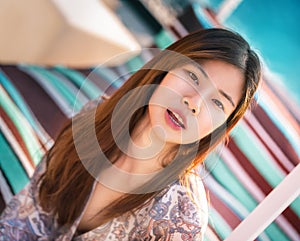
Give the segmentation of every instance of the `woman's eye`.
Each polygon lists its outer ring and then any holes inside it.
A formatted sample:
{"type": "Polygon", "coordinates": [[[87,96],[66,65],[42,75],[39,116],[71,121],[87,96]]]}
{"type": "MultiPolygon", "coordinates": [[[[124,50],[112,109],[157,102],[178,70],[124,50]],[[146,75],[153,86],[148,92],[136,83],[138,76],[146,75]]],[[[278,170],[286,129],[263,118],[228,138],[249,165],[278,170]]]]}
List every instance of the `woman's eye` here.
{"type": "Polygon", "coordinates": [[[191,79],[198,85],[199,85],[199,80],[197,76],[192,72],[188,71],[190,72],[188,72],[191,79]]]}
{"type": "Polygon", "coordinates": [[[217,107],[224,111],[224,104],[223,106],[222,102],[220,102],[220,101],[216,99],[212,99],[212,100],[217,107]]]}

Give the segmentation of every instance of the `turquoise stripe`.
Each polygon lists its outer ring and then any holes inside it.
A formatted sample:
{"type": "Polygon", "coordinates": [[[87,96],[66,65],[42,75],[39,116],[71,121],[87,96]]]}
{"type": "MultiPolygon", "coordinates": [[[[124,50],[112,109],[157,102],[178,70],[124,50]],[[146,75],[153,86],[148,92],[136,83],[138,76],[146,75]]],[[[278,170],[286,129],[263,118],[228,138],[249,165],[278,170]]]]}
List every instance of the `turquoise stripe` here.
{"type": "Polygon", "coordinates": [[[140,56],[136,56],[130,59],[126,62],[126,65],[128,69],[130,74],[132,74],[137,71],[144,65],[144,61],[142,60],[140,56]]]}
{"type": "MultiPolygon", "coordinates": [[[[246,132],[246,131],[239,123],[235,128],[235,133],[232,137],[242,152],[246,155],[249,160],[266,180],[270,185],[274,188],[283,180],[285,176],[275,167],[273,163],[262,149],[257,145],[253,136],[250,132],[246,132]]],[[[300,199],[298,198],[291,204],[291,208],[295,211],[299,217],[300,213],[300,199]]]]}
{"type": "Polygon", "coordinates": [[[66,76],[77,85],[80,89],[80,90],[84,91],[87,96],[91,99],[95,99],[99,97],[102,93],[102,91],[91,81],[86,77],[77,71],[63,67],[64,66],[57,66],[53,69],[66,76]]]}
{"type": "Polygon", "coordinates": [[[272,240],[289,241],[291,241],[290,237],[289,239],[288,237],[275,222],[272,222],[264,231],[271,239],[272,240]]]}
{"type": "Polygon", "coordinates": [[[282,118],[280,118],[280,115],[282,114],[273,111],[262,97],[259,101],[259,105],[261,106],[268,116],[288,140],[293,147],[293,148],[300,157],[300,147],[299,149],[300,143],[300,139],[296,132],[292,131],[288,131],[287,128],[289,128],[290,124],[288,122],[282,123],[282,118]]]}
{"type": "Polygon", "coordinates": [[[1,131],[0,133],[0,167],[3,172],[5,175],[11,187],[14,194],[18,193],[29,181],[29,179],[25,171],[19,161],[17,157],[10,147],[8,143],[2,133],[1,131]]]}
{"type": "Polygon", "coordinates": [[[299,196],[290,204],[290,208],[298,215],[299,218],[300,216],[300,197],[299,196]]]}
{"type": "Polygon", "coordinates": [[[206,241],[219,241],[219,239],[218,238],[211,240],[209,239],[208,235],[204,234],[203,240],[206,241]]]}
{"type": "Polygon", "coordinates": [[[209,212],[209,223],[210,225],[215,231],[222,240],[223,240],[230,235],[229,234],[233,231],[232,230],[231,228],[223,218],[214,208],[210,207],[209,212]]]}
{"type": "Polygon", "coordinates": [[[86,94],[82,91],[79,91],[79,89],[75,83],[64,75],[63,74],[56,71],[52,71],[52,72],[59,80],[59,81],[63,82],[74,96],[76,96],[76,101],[78,101],[84,105],[90,101],[89,97],[85,95],[86,94]]]}
{"type": "Polygon", "coordinates": [[[83,107],[83,103],[81,103],[78,101],[76,101],[76,96],[73,94],[65,83],[59,80],[59,78],[46,69],[38,66],[23,66],[30,71],[35,72],[36,72],[45,78],[42,79],[43,81],[48,80],[55,89],[67,102],[71,108],[72,110],[72,107],[75,112],[77,112],[83,107]]]}
{"type": "MultiPolygon", "coordinates": [[[[42,134],[42,133],[39,128],[39,126],[36,122],[34,117],[32,116],[32,112],[31,112],[23,98],[20,94],[19,92],[14,86],[6,77],[0,70],[0,82],[3,86],[4,88],[14,101],[16,105],[17,105],[19,109],[23,114],[34,130],[38,133],[42,134]]],[[[43,135],[44,140],[48,139],[47,138],[47,137],[43,135]]]]}
{"type": "Polygon", "coordinates": [[[0,104],[4,110],[16,127],[20,134],[27,148],[34,163],[34,164],[38,164],[43,155],[40,144],[31,128],[27,128],[30,127],[30,126],[26,120],[20,112],[16,106],[7,95],[1,87],[0,90],[0,104]],[[27,123],[27,125],[24,124],[27,123]]]}
{"type": "Polygon", "coordinates": [[[234,128],[236,129],[234,134],[232,137],[242,152],[246,155],[249,160],[273,188],[277,186],[284,177],[284,175],[274,166],[272,161],[270,160],[268,155],[263,151],[257,143],[252,133],[248,132],[239,124],[234,128]]]}
{"type": "Polygon", "coordinates": [[[170,45],[177,40],[167,31],[163,29],[154,37],[155,44],[156,44],[159,48],[164,49],[170,45]]]}
{"type": "Polygon", "coordinates": [[[221,185],[212,177],[208,177],[207,182],[206,182],[209,189],[226,205],[238,216],[240,220],[243,220],[249,213],[248,209],[238,200],[221,185]]]}
{"type": "Polygon", "coordinates": [[[212,24],[206,16],[203,11],[203,9],[199,3],[194,3],[193,2],[192,7],[196,16],[201,24],[204,28],[212,28],[213,26],[212,24]]]}
{"type": "Polygon", "coordinates": [[[212,170],[212,174],[219,183],[227,190],[238,200],[245,205],[248,210],[249,211],[253,210],[257,205],[257,203],[251,195],[247,192],[239,181],[235,176],[227,167],[221,159],[219,157],[218,163],[214,169],[212,170]]]}

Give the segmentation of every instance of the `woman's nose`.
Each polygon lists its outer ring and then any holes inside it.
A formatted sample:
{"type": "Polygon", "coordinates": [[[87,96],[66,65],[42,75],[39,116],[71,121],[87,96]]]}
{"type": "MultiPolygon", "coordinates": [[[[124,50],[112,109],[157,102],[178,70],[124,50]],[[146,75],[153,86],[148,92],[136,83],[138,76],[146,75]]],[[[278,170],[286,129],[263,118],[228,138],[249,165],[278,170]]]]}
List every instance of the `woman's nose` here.
{"type": "Polygon", "coordinates": [[[202,100],[200,96],[198,94],[197,96],[189,97],[183,97],[182,100],[183,104],[185,105],[192,111],[193,115],[197,115],[199,114],[202,100]]]}

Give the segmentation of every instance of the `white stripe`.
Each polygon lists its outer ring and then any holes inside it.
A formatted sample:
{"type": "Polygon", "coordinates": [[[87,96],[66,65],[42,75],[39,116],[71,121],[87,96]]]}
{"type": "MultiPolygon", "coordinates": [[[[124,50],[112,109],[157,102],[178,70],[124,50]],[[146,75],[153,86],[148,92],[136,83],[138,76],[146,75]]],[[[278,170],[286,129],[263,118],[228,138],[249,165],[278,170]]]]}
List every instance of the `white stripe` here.
{"type": "Polygon", "coordinates": [[[254,115],[248,115],[246,118],[249,122],[255,129],[257,133],[257,135],[261,137],[265,142],[272,150],[274,153],[289,172],[295,167],[281,150],[280,148],[269,135],[261,125],[254,115]]]}
{"type": "Polygon", "coordinates": [[[278,128],[283,134],[290,142],[294,149],[298,154],[299,155],[300,154],[300,150],[298,147],[300,146],[300,142],[299,133],[300,132],[299,127],[295,129],[295,127],[290,125],[290,123],[286,118],[286,117],[280,114],[281,112],[277,107],[276,105],[268,95],[265,91],[261,90],[261,94],[260,105],[266,113],[272,120],[278,128]]]}
{"type": "Polygon", "coordinates": [[[217,12],[216,17],[219,22],[223,22],[232,14],[242,1],[243,0],[224,0],[221,4],[217,12]]]}
{"type": "MultiPolygon", "coordinates": [[[[33,125],[32,127],[35,131],[37,135],[41,141],[45,146],[47,150],[50,149],[53,144],[53,140],[52,139],[44,129],[41,125],[37,119],[35,115],[32,111],[30,107],[29,107],[27,103],[25,103],[26,106],[31,115],[33,121],[35,122],[36,128],[33,125]]],[[[4,75],[9,81],[9,76],[7,76],[4,72],[0,70],[1,74],[4,75]]],[[[22,114],[22,112],[21,109],[17,106],[20,110],[22,114]]],[[[27,122],[30,124],[32,124],[28,122],[30,121],[27,122]]],[[[23,96],[22,99],[24,99],[23,96]]],[[[25,118],[25,115],[24,116],[25,118]]]]}
{"type": "Polygon", "coordinates": [[[253,180],[244,169],[240,164],[232,153],[228,148],[226,148],[221,152],[222,158],[229,168],[234,174],[242,183],[243,185],[246,189],[258,202],[264,199],[265,195],[253,180]]]}
{"type": "Polygon", "coordinates": [[[248,138],[248,141],[250,141],[260,148],[257,149],[259,149],[262,156],[263,157],[267,158],[263,160],[267,165],[272,165],[277,171],[280,178],[284,178],[286,175],[286,173],[271,155],[268,150],[264,147],[263,143],[258,138],[252,131],[248,125],[243,121],[240,121],[239,123],[239,127],[243,129],[247,134],[248,138]]]}
{"type": "Polygon", "coordinates": [[[208,175],[205,179],[205,184],[210,190],[214,192],[216,196],[217,196],[235,213],[238,211],[235,210],[239,210],[237,216],[246,217],[249,213],[249,212],[246,207],[241,204],[232,194],[230,194],[228,190],[227,190],[220,184],[210,175],[208,175]]]}
{"type": "Polygon", "coordinates": [[[28,74],[33,77],[38,84],[45,90],[52,99],[60,108],[65,115],[66,116],[69,118],[71,118],[73,113],[73,109],[72,108],[58,92],[51,84],[50,81],[46,80],[42,75],[32,70],[26,69],[25,67],[21,66],[18,67],[24,72],[28,74]]]}
{"type": "Polygon", "coordinates": [[[37,136],[31,126],[23,115],[19,110],[15,104],[10,98],[7,94],[5,90],[0,85],[0,90],[1,94],[0,97],[2,96],[3,97],[6,104],[7,105],[3,105],[4,109],[7,108],[12,110],[9,115],[14,115],[15,118],[17,123],[21,122],[23,128],[17,127],[17,125],[15,122],[17,128],[19,132],[22,132],[22,135],[21,135],[23,139],[29,138],[28,135],[31,137],[31,141],[26,141],[24,142],[29,152],[32,159],[35,164],[39,162],[40,160],[40,155],[44,155],[44,150],[42,150],[42,147],[40,142],[37,136]]]}

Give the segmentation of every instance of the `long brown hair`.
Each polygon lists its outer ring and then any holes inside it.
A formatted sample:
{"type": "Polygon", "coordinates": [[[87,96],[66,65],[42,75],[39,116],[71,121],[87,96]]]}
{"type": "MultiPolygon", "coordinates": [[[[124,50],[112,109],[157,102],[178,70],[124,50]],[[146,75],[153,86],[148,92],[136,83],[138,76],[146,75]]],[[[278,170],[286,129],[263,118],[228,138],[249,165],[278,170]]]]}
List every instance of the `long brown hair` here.
{"type": "Polygon", "coordinates": [[[169,71],[183,64],[180,56],[185,56],[185,58],[200,63],[206,60],[220,60],[236,66],[244,75],[245,82],[242,96],[236,108],[223,124],[198,142],[181,146],[179,151],[175,148],[168,154],[175,157],[170,164],[165,167],[168,171],[159,173],[143,186],[140,190],[149,190],[135,193],[124,194],[124,196],[107,207],[101,214],[101,221],[105,222],[128,211],[136,209],[162,190],[161,186],[165,186],[178,179],[184,179],[197,165],[201,163],[213,148],[222,141],[246,111],[257,88],[260,80],[261,68],[258,56],[251,50],[249,45],[239,34],[223,29],[207,29],[192,33],[179,40],[157,55],[142,68],[131,76],[117,92],[112,95],[110,99],[98,105],[95,111],[89,111],[70,120],[61,132],[54,145],[46,155],[47,163],[47,169],[41,179],[39,196],[41,205],[45,210],[50,211],[57,216],[59,224],[71,224],[82,212],[92,188],[94,181],[94,177],[86,168],[82,159],[97,175],[106,165],[103,156],[99,156],[99,151],[92,147],[93,138],[89,138],[91,130],[96,133],[96,137],[103,154],[113,163],[121,156],[122,152],[116,142],[120,143],[126,147],[128,140],[126,136],[127,127],[122,121],[122,113],[126,113],[130,110],[136,110],[132,116],[129,127],[130,133],[144,115],[147,108],[147,104],[155,88],[169,71]],[[115,116],[118,122],[114,131],[117,135],[112,135],[111,121],[114,110],[118,104],[118,111],[115,116]],[[78,143],[85,152],[79,156],[76,147],[78,143]],[[148,85],[155,86],[150,88],[145,92],[137,88],[148,85]],[[127,93],[128,97],[120,103],[121,98],[127,93]],[[94,121],[87,121],[90,115],[94,121]],[[74,139],[74,131],[76,135],[76,145],[74,139]]]}

